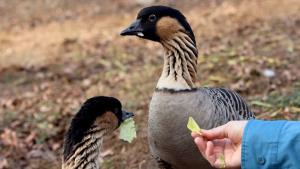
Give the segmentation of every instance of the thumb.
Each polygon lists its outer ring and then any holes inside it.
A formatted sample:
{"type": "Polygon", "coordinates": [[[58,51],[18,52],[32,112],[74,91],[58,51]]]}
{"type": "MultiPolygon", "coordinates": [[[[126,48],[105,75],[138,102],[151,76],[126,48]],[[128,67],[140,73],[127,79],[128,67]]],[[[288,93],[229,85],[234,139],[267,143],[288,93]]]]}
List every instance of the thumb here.
{"type": "Polygon", "coordinates": [[[226,124],[221,126],[208,130],[201,129],[203,130],[201,130],[202,136],[209,140],[219,139],[228,138],[228,134],[226,130],[226,124]]]}

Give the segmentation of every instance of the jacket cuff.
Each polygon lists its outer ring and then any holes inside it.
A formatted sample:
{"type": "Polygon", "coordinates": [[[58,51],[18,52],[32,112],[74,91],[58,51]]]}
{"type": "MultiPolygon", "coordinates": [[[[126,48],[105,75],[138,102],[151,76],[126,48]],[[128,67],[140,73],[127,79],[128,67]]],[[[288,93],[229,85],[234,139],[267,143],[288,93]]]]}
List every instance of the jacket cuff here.
{"type": "Polygon", "coordinates": [[[272,165],[275,165],[278,148],[278,144],[280,136],[280,131],[285,122],[286,121],[275,121],[277,122],[258,120],[249,120],[244,130],[242,141],[242,152],[241,156],[242,160],[241,165],[242,169],[266,168],[272,167],[272,165]]]}

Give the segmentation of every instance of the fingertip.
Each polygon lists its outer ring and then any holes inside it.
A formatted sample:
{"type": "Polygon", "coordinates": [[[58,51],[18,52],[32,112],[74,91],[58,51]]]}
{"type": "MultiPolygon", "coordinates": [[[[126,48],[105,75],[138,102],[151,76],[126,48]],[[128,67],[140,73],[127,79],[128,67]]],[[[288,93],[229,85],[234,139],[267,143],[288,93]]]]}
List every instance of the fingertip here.
{"type": "Polygon", "coordinates": [[[196,144],[200,144],[201,142],[201,138],[197,137],[194,139],[194,141],[196,144]]]}
{"type": "Polygon", "coordinates": [[[201,153],[204,153],[205,151],[205,144],[204,146],[205,143],[203,139],[204,138],[198,137],[197,136],[194,140],[194,141],[201,153]]]}
{"type": "Polygon", "coordinates": [[[212,156],[213,154],[213,152],[214,146],[212,141],[208,141],[206,144],[207,148],[207,152],[205,153],[209,156],[212,156]]]}
{"type": "Polygon", "coordinates": [[[194,139],[195,138],[197,137],[197,133],[193,132],[192,131],[191,135],[194,139]]]}
{"type": "Polygon", "coordinates": [[[207,146],[212,147],[213,146],[213,142],[211,141],[207,141],[207,146]]]}

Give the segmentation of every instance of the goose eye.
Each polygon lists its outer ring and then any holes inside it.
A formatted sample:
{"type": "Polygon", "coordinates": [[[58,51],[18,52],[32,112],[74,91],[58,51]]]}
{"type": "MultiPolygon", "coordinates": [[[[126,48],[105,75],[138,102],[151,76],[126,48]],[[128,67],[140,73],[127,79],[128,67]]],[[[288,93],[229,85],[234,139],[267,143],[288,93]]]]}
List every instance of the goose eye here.
{"type": "Polygon", "coordinates": [[[156,17],[157,18],[155,14],[151,14],[148,18],[149,21],[152,22],[156,21],[156,17]]]}
{"type": "Polygon", "coordinates": [[[115,108],[114,112],[117,116],[118,114],[119,112],[120,114],[120,110],[117,108],[115,108]]]}

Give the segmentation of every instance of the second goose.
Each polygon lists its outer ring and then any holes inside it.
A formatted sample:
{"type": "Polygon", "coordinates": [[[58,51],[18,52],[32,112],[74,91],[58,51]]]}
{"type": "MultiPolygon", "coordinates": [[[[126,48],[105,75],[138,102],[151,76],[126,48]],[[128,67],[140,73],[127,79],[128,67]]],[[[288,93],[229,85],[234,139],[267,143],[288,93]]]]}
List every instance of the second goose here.
{"type": "Polygon", "coordinates": [[[62,169],[100,169],[100,152],[102,145],[103,140],[105,135],[111,134],[123,121],[133,116],[133,113],[122,110],[121,102],[117,99],[112,97],[101,96],[97,96],[89,99],[85,102],[78,112],[73,118],[69,129],[66,134],[64,142],[64,146],[63,159],[62,169]]]}

